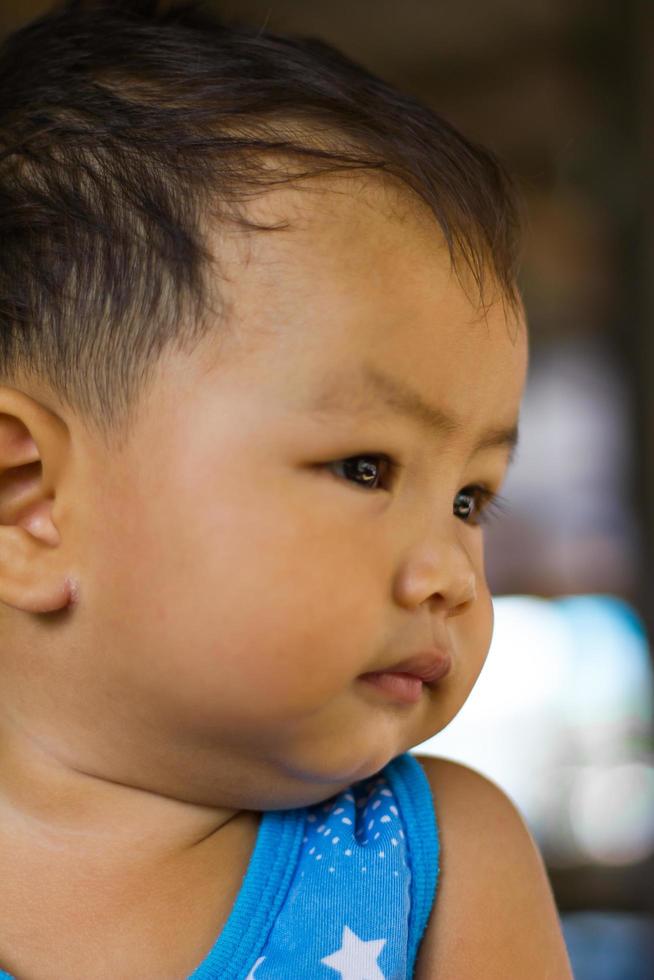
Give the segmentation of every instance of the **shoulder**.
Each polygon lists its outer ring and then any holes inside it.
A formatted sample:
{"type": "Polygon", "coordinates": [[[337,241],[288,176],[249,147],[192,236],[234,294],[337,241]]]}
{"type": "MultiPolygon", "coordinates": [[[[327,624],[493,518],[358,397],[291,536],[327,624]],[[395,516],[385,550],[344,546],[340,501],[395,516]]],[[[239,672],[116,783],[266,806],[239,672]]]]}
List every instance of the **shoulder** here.
{"type": "Polygon", "coordinates": [[[507,977],[528,977],[532,980],[570,980],[572,976],[554,902],[540,853],[515,806],[495,784],[469,768],[447,760],[418,756],[432,791],[441,844],[441,863],[437,896],[418,953],[414,980],[429,980],[438,974],[439,980],[503,980],[507,977]]]}

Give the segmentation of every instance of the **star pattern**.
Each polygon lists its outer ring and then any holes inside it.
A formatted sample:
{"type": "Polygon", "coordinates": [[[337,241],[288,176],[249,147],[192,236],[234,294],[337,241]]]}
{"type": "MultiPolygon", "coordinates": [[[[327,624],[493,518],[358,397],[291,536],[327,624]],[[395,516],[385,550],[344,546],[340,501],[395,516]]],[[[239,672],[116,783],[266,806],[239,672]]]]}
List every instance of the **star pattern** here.
{"type": "Polygon", "coordinates": [[[409,893],[412,871],[397,797],[385,772],[354,784],[331,798],[306,808],[297,864],[287,897],[266,947],[244,980],[276,980],[291,973],[309,980],[327,980],[328,975],[337,980],[389,980],[407,975],[407,954],[409,893]]]}
{"type": "Polygon", "coordinates": [[[370,862],[384,861],[388,855],[389,848],[397,848],[404,836],[395,799],[384,776],[357,784],[353,792],[347,792],[332,800],[309,808],[306,831],[303,841],[308,857],[317,862],[325,860],[327,873],[337,873],[340,858],[352,858],[356,850],[358,859],[357,868],[359,873],[364,874],[368,871],[370,862]],[[366,861],[362,847],[368,852],[366,861]]]}
{"type": "Polygon", "coordinates": [[[255,976],[255,972],[260,965],[265,961],[266,957],[259,957],[246,978],[246,980],[256,980],[255,976]]]}
{"type": "Polygon", "coordinates": [[[386,939],[363,940],[354,933],[347,925],[344,925],[340,948],[320,961],[341,974],[340,980],[386,980],[378,965],[377,960],[386,943],[386,939]]]}

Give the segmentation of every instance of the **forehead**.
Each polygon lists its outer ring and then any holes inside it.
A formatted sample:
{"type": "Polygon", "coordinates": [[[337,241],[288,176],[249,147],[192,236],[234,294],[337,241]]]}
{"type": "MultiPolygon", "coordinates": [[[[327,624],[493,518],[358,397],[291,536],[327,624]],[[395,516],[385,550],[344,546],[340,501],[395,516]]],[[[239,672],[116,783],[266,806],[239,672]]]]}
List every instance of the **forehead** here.
{"type": "Polygon", "coordinates": [[[386,277],[390,271],[396,283],[400,276],[411,278],[411,268],[418,261],[432,260],[431,277],[445,278],[451,269],[443,234],[429,208],[408,189],[373,176],[338,176],[313,179],[268,192],[250,203],[248,217],[259,224],[276,230],[246,235],[235,255],[238,261],[246,263],[252,278],[269,287],[283,278],[296,295],[313,281],[316,285],[329,277],[336,290],[335,299],[353,284],[360,292],[384,289],[391,284],[386,277]]]}
{"type": "Polygon", "coordinates": [[[281,226],[281,230],[250,233],[216,245],[226,262],[219,287],[227,292],[229,316],[238,347],[264,362],[285,388],[285,396],[320,411],[365,410],[374,402],[374,386],[359,383],[363,373],[377,371],[402,383],[410,380],[414,389],[445,412],[462,420],[461,398],[498,403],[496,415],[515,416],[524,374],[526,351],[524,324],[498,300],[481,313],[474,285],[461,283],[452,267],[442,234],[431,212],[410,194],[373,180],[338,178],[268,193],[252,205],[252,218],[259,223],[281,226]]]}

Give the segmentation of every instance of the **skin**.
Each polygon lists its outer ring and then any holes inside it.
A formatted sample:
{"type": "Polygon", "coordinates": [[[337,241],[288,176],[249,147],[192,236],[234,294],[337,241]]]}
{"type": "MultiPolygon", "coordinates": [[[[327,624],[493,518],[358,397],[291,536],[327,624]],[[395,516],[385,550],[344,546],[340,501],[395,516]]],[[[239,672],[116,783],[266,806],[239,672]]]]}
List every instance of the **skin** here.
{"type": "MultiPolygon", "coordinates": [[[[294,187],[269,193],[253,205],[255,220],[289,219],[286,232],[223,236],[215,242],[220,258],[220,291],[228,317],[191,353],[169,351],[162,357],[125,443],[109,449],[81,420],[34,380],[0,390],[0,869],[1,964],[21,975],[47,980],[56,949],[59,975],[176,977],[188,974],[209,950],[231,907],[254,844],[260,811],[323,800],[444,727],[463,704],[481,670],[491,637],[492,611],[483,566],[483,527],[458,515],[468,487],[482,485],[492,494],[500,488],[511,453],[507,444],[476,448],[486,435],[515,427],[526,366],[526,330],[497,301],[483,315],[452,272],[433,217],[403,193],[367,181],[338,178],[306,192],[294,187]],[[359,676],[394,664],[437,643],[451,651],[452,672],[416,704],[401,704],[371,689],[359,676]],[[457,425],[432,430],[385,405],[359,378],[366,367],[410,388],[457,425]],[[346,475],[343,459],[384,453],[396,462],[371,490],[346,475]],[[27,928],[39,916],[39,936],[27,928]]],[[[428,773],[435,793],[458,799],[435,769],[428,773]]]]}

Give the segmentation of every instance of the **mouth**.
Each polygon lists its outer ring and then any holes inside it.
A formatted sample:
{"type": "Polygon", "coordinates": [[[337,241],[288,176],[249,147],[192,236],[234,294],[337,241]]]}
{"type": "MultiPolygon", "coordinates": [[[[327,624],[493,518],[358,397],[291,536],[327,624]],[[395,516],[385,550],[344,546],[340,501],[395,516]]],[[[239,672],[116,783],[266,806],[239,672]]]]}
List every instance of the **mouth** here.
{"type": "Polygon", "coordinates": [[[389,670],[368,672],[359,676],[360,680],[393,699],[405,703],[413,704],[420,700],[425,686],[433,689],[450,672],[452,664],[451,654],[443,650],[434,650],[410,658],[394,666],[389,670]]]}

